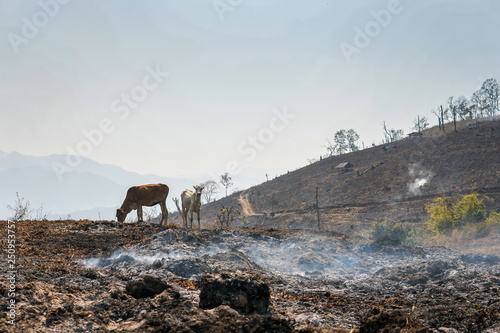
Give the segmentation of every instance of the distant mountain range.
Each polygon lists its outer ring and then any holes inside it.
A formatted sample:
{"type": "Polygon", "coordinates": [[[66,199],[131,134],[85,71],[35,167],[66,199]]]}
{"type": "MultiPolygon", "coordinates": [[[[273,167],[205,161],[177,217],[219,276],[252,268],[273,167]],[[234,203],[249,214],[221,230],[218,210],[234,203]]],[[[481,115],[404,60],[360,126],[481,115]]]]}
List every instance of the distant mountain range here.
{"type": "MultiPolygon", "coordinates": [[[[192,180],[172,178],[167,178],[151,174],[145,175],[127,171],[117,166],[101,164],[84,157],[75,169],[64,173],[57,172],[54,166],[66,165],[66,160],[73,156],[63,155],[54,155],[39,157],[23,155],[15,152],[7,153],[0,151],[0,219],[7,219],[13,215],[6,205],[13,205],[16,199],[16,193],[30,203],[32,209],[37,209],[43,205],[43,211],[50,213],[49,218],[54,219],[71,217],[73,219],[100,219],[111,220],[115,218],[115,211],[121,204],[130,186],[152,183],[164,183],[169,185],[170,193],[167,203],[170,211],[176,211],[175,206],[170,198],[178,197],[183,189],[191,187],[192,180]]],[[[136,218],[135,211],[128,218],[136,218]]]]}

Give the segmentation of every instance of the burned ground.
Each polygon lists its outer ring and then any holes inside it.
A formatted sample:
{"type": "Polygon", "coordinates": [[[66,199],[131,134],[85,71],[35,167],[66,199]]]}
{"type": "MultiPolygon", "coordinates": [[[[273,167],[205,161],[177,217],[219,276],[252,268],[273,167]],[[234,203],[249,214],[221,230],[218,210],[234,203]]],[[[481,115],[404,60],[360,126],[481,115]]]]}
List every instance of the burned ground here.
{"type": "MultiPolygon", "coordinates": [[[[389,239],[373,241],[330,232],[317,232],[298,230],[205,229],[189,231],[175,228],[162,229],[156,226],[86,221],[59,221],[55,222],[17,222],[17,245],[16,316],[15,327],[8,324],[5,314],[0,320],[0,330],[8,332],[116,332],[120,331],[141,332],[206,332],[225,331],[248,332],[287,332],[296,330],[306,332],[447,332],[500,332],[500,257],[475,253],[459,253],[440,247],[417,247],[389,239]]],[[[6,314],[8,287],[2,283],[0,305],[6,314]]],[[[1,266],[3,276],[8,271],[1,266]]],[[[2,222],[3,232],[8,223],[2,222]]]]}

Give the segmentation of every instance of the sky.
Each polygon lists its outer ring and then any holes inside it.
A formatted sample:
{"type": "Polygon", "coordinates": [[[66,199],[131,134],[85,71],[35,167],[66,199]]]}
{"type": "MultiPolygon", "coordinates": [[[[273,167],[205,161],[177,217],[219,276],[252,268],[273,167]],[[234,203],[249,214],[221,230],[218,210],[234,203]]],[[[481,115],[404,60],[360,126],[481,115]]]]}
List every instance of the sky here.
{"type": "MultiPolygon", "coordinates": [[[[444,103],[449,96],[470,95],[489,77],[500,79],[498,62],[500,51],[500,2],[492,0],[384,0],[333,1],[249,0],[92,1],[48,0],[33,1],[0,0],[0,151],[39,156],[55,154],[74,154],[143,174],[151,173],[166,177],[213,179],[227,171],[238,186],[246,186],[306,165],[308,161],[326,153],[325,143],[339,130],[353,128],[360,136],[358,146],[380,144],[383,138],[382,122],[409,133],[417,116],[427,116],[432,126],[438,122],[430,111],[444,103]]],[[[72,171],[78,165],[67,165],[72,171]]]]}

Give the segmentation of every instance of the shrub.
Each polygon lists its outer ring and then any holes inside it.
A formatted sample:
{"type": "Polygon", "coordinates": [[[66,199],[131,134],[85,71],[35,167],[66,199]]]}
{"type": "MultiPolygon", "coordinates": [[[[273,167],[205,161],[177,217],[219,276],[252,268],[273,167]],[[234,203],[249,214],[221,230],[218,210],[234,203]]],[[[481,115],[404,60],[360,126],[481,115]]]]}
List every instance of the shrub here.
{"type": "Polygon", "coordinates": [[[220,211],[220,213],[215,214],[216,219],[215,220],[216,225],[219,226],[219,225],[223,227],[225,223],[228,228],[231,224],[232,224],[233,220],[241,215],[241,213],[238,209],[231,206],[230,208],[226,208],[226,207],[222,205],[220,211]]]}
{"type": "Polygon", "coordinates": [[[495,212],[491,212],[488,218],[483,222],[481,222],[477,223],[476,230],[476,236],[479,237],[484,237],[488,235],[493,231],[496,230],[500,231],[500,213],[495,212]]]}
{"type": "Polygon", "coordinates": [[[449,233],[455,226],[455,214],[454,210],[453,203],[450,198],[442,197],[437,198],[426,206],[427,211],[430,215],[430,218],[426,225],[427,229],[437,234],[449,233]]]}
{"type": "Polygon", "coordinates": [[[471,194],[464,197],[455,207],[454,211],[456,222],[460,224],[466,224],[479,222],[485,220],[486,213],[484,204],[480,201],[476,194],[471,194]]]}
{"type": "Polygon", "coordinates": [[[427,229],[437,235],[447,234],[448,235],[459,228],[462,233],[476,235],[476,237],[483,237],[489,234],[493,229],[500,228],[500,214],[494,212],[486,219],[487,215],[484,203],[478,198],[477,194],[471,194],[463,197],[458,203],[454,204],[450,199],[445,197],[437,198],[426,206],[428,212],[430,217],[426,225],[427,229]]]}
{"type": "Polygon", "coordinates": [[[381,222],[373,222],[372,227],[370,231],[370,238],[377,239],[385,236],[407,242],[412,243],[416,243],[416,232],[409,224],[404,224],[398,221],[390,221],[386,220],[381,222]]]}

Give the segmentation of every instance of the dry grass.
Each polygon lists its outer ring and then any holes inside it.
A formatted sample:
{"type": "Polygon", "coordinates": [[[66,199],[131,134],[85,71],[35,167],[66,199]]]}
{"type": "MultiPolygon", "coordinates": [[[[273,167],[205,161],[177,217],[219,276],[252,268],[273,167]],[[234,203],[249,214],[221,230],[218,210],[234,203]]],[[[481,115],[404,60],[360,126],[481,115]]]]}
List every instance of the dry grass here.
{"type": "Polygon", "coordinates": [[[500,256],[500,230],[495,230],[489,233],[489,235],[479,238],[474,228],[464,228],[460,230],[456,229],[449,235],[439,235],[424,241],[424,245],[429,246],[442,246],[459,251],[461,253],[480,253],[500,256]]]}

